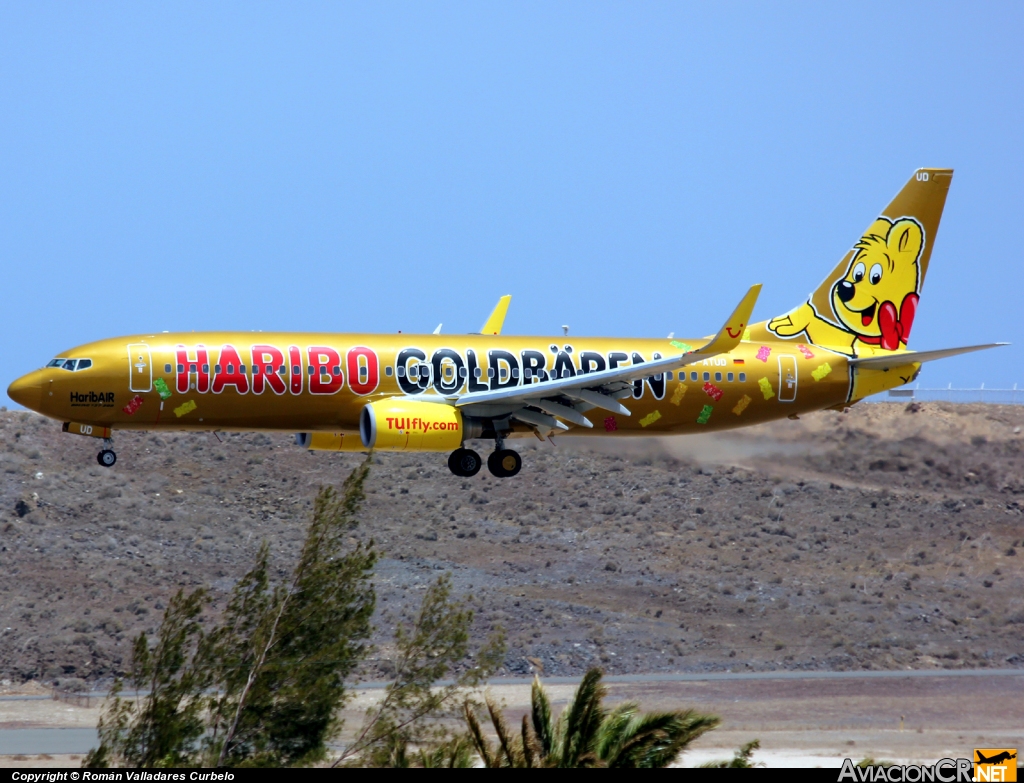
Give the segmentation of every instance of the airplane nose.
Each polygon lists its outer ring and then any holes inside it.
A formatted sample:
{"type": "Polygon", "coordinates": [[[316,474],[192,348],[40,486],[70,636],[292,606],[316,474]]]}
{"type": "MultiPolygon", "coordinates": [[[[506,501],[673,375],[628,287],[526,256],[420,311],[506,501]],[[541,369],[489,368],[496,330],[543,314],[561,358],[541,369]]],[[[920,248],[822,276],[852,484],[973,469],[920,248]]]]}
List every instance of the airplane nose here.
{"type": "Polygon", "coordinates": [[[18,404],[30,409],[38,411],[41,406],[42,388],[42,382],[41,373],[37,371],[19,378],[10,385],[7,391],[8,396],[18,404]]]}

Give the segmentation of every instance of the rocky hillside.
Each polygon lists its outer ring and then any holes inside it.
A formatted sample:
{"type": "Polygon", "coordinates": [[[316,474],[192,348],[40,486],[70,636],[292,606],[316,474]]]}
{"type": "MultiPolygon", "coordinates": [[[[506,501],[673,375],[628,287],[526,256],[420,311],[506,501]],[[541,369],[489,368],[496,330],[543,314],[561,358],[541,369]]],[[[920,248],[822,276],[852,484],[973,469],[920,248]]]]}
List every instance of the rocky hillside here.
{"type": "MultiPolygon", "coordinates": [[[[424,585],[442,571],[452,571],[456,587],[476,605],[478,634],[499,623],[509,631],[508,673],[578,674],[597,661],[611,673],[799,668],[1024,667],[1020,641],[1024,628],[1024,448],[1024,406],[864,404],[842,414],[829,412],[721,436],[625,441],[562,438],[557,445],[522,440],[524,470],[515,479],[453,478],[442,455],[378,455],[358,536],[374,539],[383,555],[378,570],[377,656],[366,676],[380,676],[395,620],[417,603],[424,585]]],[[[28,412],[2,412],[0,424],[0,677],[57,681],[69,687],[107,678],[124,667],[132,635],[157,625],[167,598],[181,586],[209,585],[220,602],[251,562],[260,542],[267,539],[282,570],[294,563],[317,486],[340,482],[361,456],[303,452],[285,435],[120,434],[117,464],[109,471],[95,464],[96,441],[60,433],[60,425],[28,412]]]]}

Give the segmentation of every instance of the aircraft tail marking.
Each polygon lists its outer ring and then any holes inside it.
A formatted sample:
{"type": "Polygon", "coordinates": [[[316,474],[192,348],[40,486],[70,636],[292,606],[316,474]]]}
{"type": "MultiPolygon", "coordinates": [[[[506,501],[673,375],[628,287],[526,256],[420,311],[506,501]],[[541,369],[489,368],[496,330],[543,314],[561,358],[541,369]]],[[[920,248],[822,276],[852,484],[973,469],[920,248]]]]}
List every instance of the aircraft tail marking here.
{"type": "Polygon", "coordinates": [[[953,171],[949,169],[918,169],[895,197],[806,301],[788,313],[753,327],[750,339],[754,341],[776,338],[798,338],[803,342],[828,347],[853,356],[906,349],[917,310],[953,171]]]}

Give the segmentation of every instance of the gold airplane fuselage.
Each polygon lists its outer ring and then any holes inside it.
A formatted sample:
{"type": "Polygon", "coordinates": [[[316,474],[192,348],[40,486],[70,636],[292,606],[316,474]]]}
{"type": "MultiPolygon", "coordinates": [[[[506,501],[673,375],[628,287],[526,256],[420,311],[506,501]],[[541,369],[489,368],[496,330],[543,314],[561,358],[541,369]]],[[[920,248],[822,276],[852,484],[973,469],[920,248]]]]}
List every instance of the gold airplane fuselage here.
{"type": "MultiPolygon", "coordinates": [[[[61,363],[28,374],[10,386],[9,395],[19,403],[52,418],[77,425],[72,431],[95,435],[112,430],[272,431],[357,433],[363,406],[390,397],[446,404],[446,399],[477,391],[521,387],[544,378],[559,378],[645,362],[683,352],[706,340],[448,335],[211,332],[145,335],[109,339],[82,345],[60,355],[61,363]]],[[[915,363],[888,372],[850,367],[845,355],[817,346],[781,340],[759,342],[742,342],[733,352],[634,382],[632,396],[622,399],[632,416],[600,410],[590,411],[594,427],[573,426],[573,435],[651,435],[724,430],[850,403],[905,382],[919,369],[915,363]]],[[[531,434],[530,428],[512,423],[510,435],[531,434]]]]}

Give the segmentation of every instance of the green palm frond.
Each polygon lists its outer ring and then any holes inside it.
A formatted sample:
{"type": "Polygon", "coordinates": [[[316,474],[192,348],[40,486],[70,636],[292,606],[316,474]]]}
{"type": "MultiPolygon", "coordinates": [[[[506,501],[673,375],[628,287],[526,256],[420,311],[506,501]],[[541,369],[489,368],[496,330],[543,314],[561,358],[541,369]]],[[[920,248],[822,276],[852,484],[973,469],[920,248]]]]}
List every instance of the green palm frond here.
{"type": "Polygon", "coordinates": [[[624,768],[660,768],[672,763],[683,749],[704,733],[716,727],[720,723],[717,718],[689,711],[635,714],[622,729],[614,755],[603,757],[608,766],[624,768]]]}
{"type": "Polygon", "coordinates": [[[504,718],[503,714],[489,697],[486,701],[486,705],[499,742],[500,754],[504,754],[505,762],[502,766],[516,767],[523,766],[522,754],[516,746],[516,738],[504,718]]]}
{"type": "Polygon", "coordinates": [[[531,729],[527,716],[525,714],[522,716],[521,735],[521,746],[524,765],[529,768],[536,767],[544,755],[535,734],[531,729]]]}
{"type": "Polygon", "coordinates": [[[474,711],[469,702],[464,703],[464,712],[469,730],[470,739],[474,746],[483,763],[485,768],[490,768],[498,766],[495,762],[494,754],[492,754],[489,743],[483,735],[482,729],[474,711]]]}
{"type": "Polygon", "coordinates": [[[601,684],[602,670],[594,668],[586,673],[575,694],[571,703],[563,714],[562,756],[559,760],[559,766],[574,767],[582,765],[595,755],[599,729],[604,718],[604,712],[601,705],[608,690],[601,684]]]}
{"type": "Polygon", "coordinates": [[[554,729],[552,722],[550,702],[539,680],[535,675],[531,691],[532,715],[533,729],[540,744],[542,752],[546,757],[554,752],[554,729]]]}

